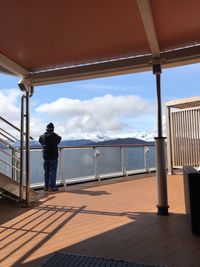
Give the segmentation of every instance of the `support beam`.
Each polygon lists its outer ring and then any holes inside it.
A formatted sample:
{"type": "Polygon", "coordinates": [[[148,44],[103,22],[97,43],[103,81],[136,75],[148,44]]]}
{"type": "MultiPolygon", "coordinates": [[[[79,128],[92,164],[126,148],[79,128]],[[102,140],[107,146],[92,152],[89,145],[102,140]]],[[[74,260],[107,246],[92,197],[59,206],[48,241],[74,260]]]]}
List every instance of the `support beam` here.
{"type": "Polygon", "coordinates": [[[0,66],[1,66],[5,69],[6,69],[10,72],[18,76],[23,77],[27,76],[28,75],[28,71],[24,69],[24,68],[17,64],[13,61],[7,57],[0,53],[0,66]]]}
{"type": "Polygon", "coordinates": [[[137,0],[137,2],[140,13],[144,27],[148,41],[150,48],[151,49],[153,58],[161,57],[160,56],[160,49],[158,40],[155,26],[152,11],[151,6],[149,0],[137,0]]]}
{"type": "MultiPolygon", "coordinates": [[[[105,77],[123,74],[143,72],[152,70],[152,55],[145,55],[143,56],[138,56],[121,59],[110,61],[106,61],[98,63],[88,64],[77,66],[55,69],[32,73],[29,73],[26,78],[35,86],[57,83],[75,81],[105,77]]],[[[187,48],[164,52],[161,53],[161,60],[163,68],[178,66],[200,62],[200,46],[196,46],[187,48]]]]}
{"type": "Polygon", "coordinates": [[[62,69],[58,69],[48,70],[43,72],[31,73],[26,77],[34,86],[65,82],[69,82],[74,81],[89,79],[112,76],[123,74],[133,73],[151,70],[151,63],[152,59],[151,55],[146,55],[141,57],[132,57],[125,59],[121,59],[110,61],[106,61],[99,63],[88,64],[70,67],[67,67],[62,69]]]}
{"type": "Polygon", "coordinates": [[[156,155],[156,169],[157,185],[158,195],[157,210],[158,208],[157,214],[160,215],[168,215],[168,211],[169,205],[168,207],[167,186],[167,174],[166,169],[165,148],[165,139],[162,134],[162,112],[161,91],[161,84],[160,80],[161,76],[161,65],[158,59],[153,64],[153,74],[156,75],[156,79],[157,101],[157,105],[158,135],[155,139],[156,155]]]}

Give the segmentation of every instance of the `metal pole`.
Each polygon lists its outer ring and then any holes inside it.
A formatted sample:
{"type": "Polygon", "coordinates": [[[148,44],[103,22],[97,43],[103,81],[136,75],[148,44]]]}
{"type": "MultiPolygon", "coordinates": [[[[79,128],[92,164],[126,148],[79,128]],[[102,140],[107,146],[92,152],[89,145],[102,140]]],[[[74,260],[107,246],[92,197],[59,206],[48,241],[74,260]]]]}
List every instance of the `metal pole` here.
{"type": "Polygon", "coordinates": [[[167,188],[167,174],[166,170],[165,149],[165,139],[162,134],[162,114],[161,93],[161,85],[160,80],[161,70],[161,66],[160,62],[156,61],[157,62],[153,62],[153,72],[156,76],[157,101],[157,113],[158,131],[158,135],[155,139],[156,153],[156,173],[157,179],[158,195],[157,214],[160,215],[168,215],[168,211],[169,205],[168,207],[167,188]]]}
{"type": "Polygon", "coordinates": [[[161,94],[160,90],[161,88],[160,77],[160,73],[157,73],[156,76],[156,80],[157,96],[157,122],[158,136],[156,137],[162,137],[162,109],[161,98],[161,94]]]}
{"type": "Polygon", "coordinates": [[[29,104],[30,97],[29,92],[29,87],[27,91],[26,89],[26,139],[25,137],[26,145],[25,143],[26,147],[26,205],[29,206],[30,204],[30,141],[29,143],[30,135],[30,121],[29,104]]]}
{"type": "Polygon", "coordinates": [[[15,151],[16,150],[12,149],[12,164],[11,162],[12,168],[12,179],[15,180],[16,180],[15,171],[15,151]]]}
{"type": "Polygon", "coordinates": [[[21,127],[20,136],[20,201],[24,200],[23,199],[23,187],[24,181],[23,177],[24,161],[24,96],[25,98],[24,94],[21,98],[21,125],[20,129],[21,127]]]}

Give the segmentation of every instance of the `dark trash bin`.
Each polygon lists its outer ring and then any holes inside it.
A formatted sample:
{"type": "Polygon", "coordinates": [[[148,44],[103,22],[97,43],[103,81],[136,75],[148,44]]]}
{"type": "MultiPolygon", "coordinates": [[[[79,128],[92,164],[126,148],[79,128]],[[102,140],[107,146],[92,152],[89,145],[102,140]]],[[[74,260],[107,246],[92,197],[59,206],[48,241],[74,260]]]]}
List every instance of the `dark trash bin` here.
{"type": "Polygon", "coordinates": [[[190,166],[186,166],[183,168],[184,184],[185,202],[186,214],[190,216],[189,217],[191,222],[191,227],[192,233],[196,235],[200,235],[200,172],[190,166]]]}

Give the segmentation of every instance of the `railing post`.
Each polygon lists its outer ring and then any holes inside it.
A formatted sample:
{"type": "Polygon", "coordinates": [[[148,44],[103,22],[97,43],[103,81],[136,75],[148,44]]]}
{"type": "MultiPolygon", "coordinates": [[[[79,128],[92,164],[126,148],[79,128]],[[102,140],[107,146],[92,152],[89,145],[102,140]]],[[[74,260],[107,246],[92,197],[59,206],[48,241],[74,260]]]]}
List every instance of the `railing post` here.
{"type": "Polygon", "coordinates": [[[147,163],[147,156],[149,152],[149,150],[148,146],[144,146],[144,167],[147,172],[149,171],[149,169],[147,163]]]}
{"type": "Polygon", "coordinates": [[[17,151],[14,151],[14,178],[16,182],[17,180],[17,160],[18,156],[17,151]]]}
{"type": "Polygon", "coordinates": [[[125,166],[124,155],[124,147],[120,146],[121,160],[121,165],[122,175],[124,176],[128,176],[127,173],[125,166]]]}
{"type": "Polygon", "coordinates": [[[13,166],[12,169],[12,179],[15,180],[16,180],[16,167],[15,169],[16,165],[15,167],[16,163],[15,156],[15,151],[16,150],[12,149],[12,153],[10,154],[12,154],[12,158],[11,161],[12,161],[11,165],[13,166]]]}
{"type": "Polygon", "coordinates": [[[94,174],[95,178],[99,180],[99,181],[101,180],[100,177],[98,169],[98,158],[100,155],[100,151],[95,147],[93,147],[93,152],[94,166],[94,174]]]}
{"type": "Polygon", "coordinates": [[[61,148],[59,148],[60,155],[59,156],[59,165],[60,175],[60,179],[64,186],[65,188],[66,186],[66,180],[65,182],[63,167],[64,167],[63,156],[63,149],[61,148]]]}

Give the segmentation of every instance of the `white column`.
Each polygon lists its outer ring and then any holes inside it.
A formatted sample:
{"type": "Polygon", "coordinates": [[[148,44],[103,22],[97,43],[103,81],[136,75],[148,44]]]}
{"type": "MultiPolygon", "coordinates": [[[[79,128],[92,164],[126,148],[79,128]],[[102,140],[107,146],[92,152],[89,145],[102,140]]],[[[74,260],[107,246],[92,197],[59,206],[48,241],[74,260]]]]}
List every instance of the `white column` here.
{"type": "Polygon", "coordinates": [[[158,135],[155,139],[156,155],[156,166],[157,188],[158,193],[157,191],[158,196],[157,203],[157,214],[160,215],[168,215],[168,211],[169,205],[168,207],[167,186],[167,174],[166,169],[165,148],[165,138],[163,137],[162,128],[162,112],[161,91],[161,85],[160,81],[161,71],[161,66],[160,62],[157,61],[155,64],[153,61],[153,74],[156,75],[156,79],[157,99],[157,111],[158,135]]]}

